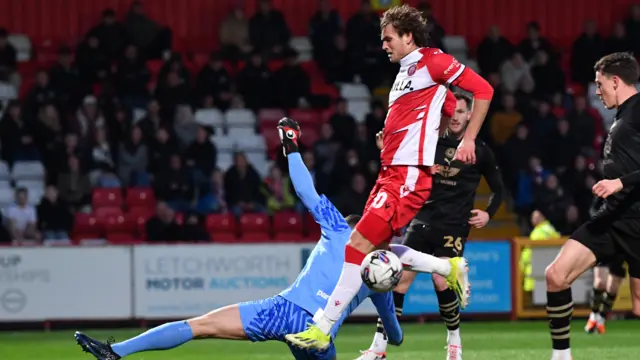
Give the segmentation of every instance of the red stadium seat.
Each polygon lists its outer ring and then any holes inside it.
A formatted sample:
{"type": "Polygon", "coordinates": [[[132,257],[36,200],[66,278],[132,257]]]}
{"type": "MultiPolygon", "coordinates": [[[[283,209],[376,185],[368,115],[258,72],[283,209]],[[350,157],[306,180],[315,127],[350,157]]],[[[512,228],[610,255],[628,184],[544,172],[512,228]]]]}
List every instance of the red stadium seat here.
{"type": "Polygon", "coordinates": [[[304,217],[305,233],[305,239],[312,241],[316,241],[320,238],[321,234],[321,229],[319,224],[315,220],[311,214],[307,212],[304,217]]]}
{"type": "Polygon", "coordinates": [[[125,202],[129,209],[137,207],[151,208],[155,206],[156,202],[155,196],[151,188],[128,188],[127,190],[125,202]]]}
{"type": "Polygon", "coordinates": [[[121,191],[120,189],[102,188],[97,188],[93,190],[92,197],[92,205],[94,209],[105,207],[121,207],[123,202],[121,191]]]}
{"type": "Polygon", "coordinates": [[[293,212],[278,212],[273,216],[274,238],[277,241],[282,241],[294,239],[301,240],[303,237],[303,224],[302,217],[300,214],[293,212]]]}
{"type": "Polygon", "coordinates": [[[262,134],[265,139],[266,144],[267,148],[267,152],[270,159],[276,159],[278,151],[281,151],[281,145],[279,136],[275,128],[266,129],[262,134]]]}
{"type": "Polygon", "coordinates": [[[307,127],[303,129],[303,135],[305,136],[300,137],[300,142],[309,148],[313,148],[313,146],[317,141],[320,137],[319,132],[316,128],[312,127],[307,127]]]}
{"type": "Polygon", "coordinates": [[[280,109],[261,109],[258,114],[258,121],[260,129],[274,129],[280,119],[285,116],[284,111],[280,109]]]}
{"type": "Polygon", "coordinates": [[[79,240],[89,238],[98,238],[102,237],[103,233],[103,229],[102,225],[98,222],[97,218],[92,214],[80,213],[76,213],[74,221],[73,236],[72,236],[74,240],[79,240]]]}
{"type": "Polygon", "coordinates": [[[126,216],[126,220],[129,224],[129,226],[137,230],[137,232],[143,239],[146,234],[146,230],[145,225],[147,220],[152,217],[155,213],[153,209],[145,208],[132,208],[126,216]]]}
{"type": "Polygon", "coordinates": [[[104,221],[107,217],[112,216],[122,216],[123,214],[122,209],[118,207],[100,207],[96,209],[94,209],[94,213],[98,220],[100,221],[104,221]]]}
{"type": "Polygon", "coordinates": [[[309,127],[319,127],[320,122],[320,118],[319,113],[313,110],[301,109],[291,109],[289,113],[290,117],[297,121],[305,130],[309,127]]]}
{"type": "Polygon", "coordinates": [[[128,233],[133,234],[135,231],[135,225],[128,221],[127,220],[123,213],[118,215],[114,214],[109,214],[102,218],[99,217],[99,221],[103,223],[107,235],[114,233],[128,233]]]}
{"type": "Polygon", "coordinates": [[[268,69],[272,72],[276,72],[278,70],[284,65],[284,61],[282,60],[270,60],[267,65],[268,69]]]}
{"type": "Polygon", "coordinates": [[[265,214],[245,214],[240,217],[240,228],[242,232],[241,241],[246,242],[262,242],[269,241],[270,237],[270,224],[269,217],[265,214]]]}
{"type": "Polygon", "coordinates": [[[235,219],[233,215],[227,214],[209,214],[206,219],[206,227],[207,231],[211,233],[214,241],[218,241],[222,239],[237,239],[237,231],[235,219]]]}
{"type": "Polygon", "coordinates": [[[110,244],[117,245],[127,245],[131,244],[140,243],[142,242],[133,235],[129,233],[111,233],[106,235],[106,239],[110,244]]]}

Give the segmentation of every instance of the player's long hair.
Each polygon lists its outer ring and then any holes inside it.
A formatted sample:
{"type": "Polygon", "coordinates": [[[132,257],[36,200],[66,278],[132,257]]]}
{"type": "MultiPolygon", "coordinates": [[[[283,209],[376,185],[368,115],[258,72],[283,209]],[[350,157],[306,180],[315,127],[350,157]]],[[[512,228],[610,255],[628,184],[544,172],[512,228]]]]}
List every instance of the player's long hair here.
{"type": "Polygon", "coordinates": [[[392,25],[400,36],[407,34],[412,34],[414,42],[418,47],[427,47],[429,38],[427,26],[427,21],[423,16],[419,10],[408,5],[405,4],[400,6],[395,6],[384,12],[380,22],[381,32],[388,24],[392,25]]]}

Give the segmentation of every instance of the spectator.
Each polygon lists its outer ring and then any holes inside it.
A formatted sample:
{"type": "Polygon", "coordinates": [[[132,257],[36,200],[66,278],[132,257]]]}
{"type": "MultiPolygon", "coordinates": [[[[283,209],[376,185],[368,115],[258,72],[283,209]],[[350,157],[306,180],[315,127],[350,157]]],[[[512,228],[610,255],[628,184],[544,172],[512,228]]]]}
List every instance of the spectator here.
{"type": "Polygon", "coordinates": [[[238,87],[238,91],[246,101],[247,107],[255,111],[261,108],[272,106],[272,98],[269,92],[265,92],[264,89],[270,89],[273,81],[273,75],[264,63],[262,56],[258,51],[254,51],[245,67],[239,71],[236,81],[238,87]]]}
{"type": "Polygon", "coordinates": [[[371,112],[367,115],[365,119],[366,131],[367,132],[366,137],[368,141],[372,141],[376,138],[376,134],[383,129],[387,111],[383,103],[377,100],[374,100],[371,105],[371,112]]]}
{"type": "Polygon", "coordinates": [[[169,57],[163,64],[158,75],[159,80],[158,85],[163,87],[167,85],[166,79],[168,74],[172,72],[176,73],[178,75],[180,82],[189,85],[191,81],[191,75],[189,71],[185,65],[181,54],[177,52],[173,52],[169,57]]]}
{"type": "Polygon", "coordinates": [[[94,36],[98,39],[101,48],[105,53],[109,60],[115,60],[120,54],[125,43],[125,37],[124,30],[121,24],[117,21],[115,11],[112,9],[105,9],[102,13],[102,18],[100,23],[88,31],[86,38],[94,36]]]}
{"type": "Polygon", "coordinates": [[[176,110],[174,125],[174,129],[181,151],[186,149],[196,139],[199,126],[195,121],[193,111],[189,105],[179,105],[176,110]]]}
{"type": "MultiPolygon", "coordinates": [[[[358,124],[357,127],[356,137],[353,149],[356,153],[359,159],[361,159],[362,163],[367,163],[370,161],[380,161],[380,151],[375,144],[375,140],[371,141],[376,137],[369,137],[366,125],[362,124],[358,124]]],[[[377,176],[377,172],[375,175],[377,176]]]]}
{"type": "Polygon", "coordinates": [[[528,62],[532,60],[535,55],[536,51],[542,50],[548,53],[552,53],[552,47],[550,42],[545,38],[540,35],[540,25],[536,22],[530,22],[527,26],[527,37],[518,44],[517,51],[523,56],[524,60],[528,62]]]}
{"type": "Polygon", "coordinates": [[[518,178],[517,191],[514,200],[515,209],[517,214],[521,217],[521,221],[527,218],[533,209],[534,201],[534,190],[541,186],[545,180],[550,174],[550,172],[544,169],[539,158],[535,157],[531,157],[528,162],[529,165],[527,169],[520,171],[518,178]]]}
{"type": "Polygon", "coordinates": [[[543,100],[538,103],[538,108],[536,112],[532,114],[525,120],[531,130],[533,139],[541,146],[546,146],[549,142],[549,134],[553,134],[557,127],[558,118],[550,111],[551,109],[549,102],[545,100],[543,100]]]}
{"type": "Polygon", "coordinates": [[[529,80],[533,82],[533,79],[531,75],[529,66],[520,53],[516,52],[507,60],[503,64],[501,70],[501,76],[504,89],[511,92],[515,92],[521,85],[525,81],[529,80]]]}
{"type": "Polygon", "coordinates": [[[38,150],[42,157],[45,168],[50,169],[55,169],[56,164],[55,149],[62,143],[63,137],[62,127],[57,110],[53,105],[49,104],[41,108],[38,122],[35,124],[33,133],[34,135],[36,145],[40,147],[38,150]]]}
{"type": "Polygon", "coordinates": [[[569,122],[563,119],[557,122],[556,130],[550,134],[550,138],[549,145],[545,147],[545,156],[544,161],[547,168],[553,169],[559,176],[573,166],[575,159],[579,151],[579,147],[577,137],[577,133],[571,129],[569,122]]]}
{"type": "Polygon", "coordinates": [[[136,184],[138,178],[146,172],[149,162],[148,149],[142,140],[142,132],[140,128],[136,126],[134,126],[128,139],[127,139],[120,143],[118,157],[118,175],[126,188],[130,184],[136,184]]]}
{"type": "Polygon", "coordinates": [[[40,239],[40,235],[37,230],[37,215],[34,206],[28,204],[28,189],[20,187],[15,190],[15,203],[9,206],[4,212],[8,221],[8,228],[13,240],[18,242],[27,241],[34,241],[40,239]]]}
{"type": "Polygon", "coordinates": [[[259,0],[259,6],[258,10],[249,22],[249,36],[252,47],[260,51],[266,55],[278,55],[283,53],[283,50],[288,47],[288,43],[291,35],[283,15],[280,11],[273,9],[269,0],[259,0]]]}
{"type": "Polygon", "coordinates": [[[561,223],[565,216],[567,209],[570,205],[569,199],[560,185],[557,176],[554,174],[549,174],[545,179],[542,186],[537,186],[534,190],[535,206],[548,215],[549,220],[553,223],[561,223]]]}
{"type": "Polygon", "coordinates": [[[20,76],[17,70],[17,51],[13,45],[8,40],[9,32],[4,28],[0,28],[0,81],[10,83],[17,89],[20,85],[20,76]]]}
{"type": "Polygon", "coordinates": [[[146,15],[142,2],[137,0],[132,2],[132,4],[123,24],[128,39],[134,45],[144,54],[149,58],[159,58],[163,52],[171,48],[171,33],[169,29],[161,27],[160,25],[146,15]]]}
{"type": "Polygon", "coordinates": [[[632,42],[629,38],[626,32],[625,26],[620,22],[618,22],[613,25],[613,30],[611,36],[606,39],[604,44],[605,48],[605,53],[624,52],[631,51],[633,48],[632,42]]]}
{"type": "Polygon", "coordinates": [[[131,129],[133,125],[132,117],[132,113],[131,109],[122,106],[116,103],[112,114],[108,118],[108,124],[107,122],[108,129],[109,141],[113,143],[117,143],[128,137],[131,132],[131,129]]]}
{"type": "MultiPolygon", "coordinates": [[[[110,142],[108,141],[107,130],[103,127],[97,127],[94,132],[94,139],[91,150],[91,169],[95,171],[100,169],[106,166],[107,167],[115,170],[115,152],[112,147],[110,142]]],[[[96,176],[93,174],[90,176],[92,179],[91,183],[95,183],[96,176]]]]}
{"type": "Polygon", "coordinates": [[[71,206],[75,211],[79,211],[90,204],[91,198],[91,184],[88,176],[81,171],[79,158],[73,156],[68,159],[68,170],[61,173],[58,177],[57,186],[60,198],[63,202],[71,206]]]}
{"type": "Polygon", "coordinates": [[[336,101],[335,112],[330,118],[329,122],[332,126],[335,139],[346,147],[350,147],[354,143],[354,139],[356,134],[356,122],[353,116],[347,112],[347,102],[345,98],[340,98],[336,101]]]}
{"type": "Polygon", "coordinates": [[[269,174],[264,181],[263,192],[266,198],[267,210],[272,213],[286,209],[292,209],[295,204],[295,197],[292,192],[291,187],[291,182],[288,176],[282,174],[281,170],[276,166],[270,166],[269,174]]]}
{"type": "Polygon", "coordinates": [[[509,138],[505,144],[503,153],[506,155],[506,162],[502,167],[502,173],[505,178],[505,182],[512,194],[515,194],[517,189],[517,176],[520,171],[526,170],[527,164],[530,158],[538,156],[539,152],[538,145],[531,137],[528,127],[525,124],[521,123],[517,125],[515,133],[509,138]]]}
{"type": "Polygon", "coordinates": [[[161,116],[168,119],[173,118],[179,105],[189,104],[190,90],[187,84],[180,76],[177,72],[173,71],[167,74],[166,79],[166,85],[158,84],[156,91],[155,96],[162,105],[161,112],[161,116]]]}
{"type": "Polygon", "coordinates": [[[331,175],[336,167],[338,154],[341,150],[341,146],[334,135],[332,124],[324,123],[321,127],[320,138],[314,145],[314,152],[317,172],[315,173],[316,185],[319,193],[333,195],[331,185],[331,175]]]}
{"type": "Polygon", "coordinates": [[[0,153],[2,159],[12,166],[15,161],[33,161],[39,159],[38,148],[34,142],[34,138],[30,127],[25,123],[19,102],[11,101],[0,122],[0,153]]]}
{"type": "Polygon", "coordinates": [[[222,22],[219,29],[220,43],[222,45],[221,54],[222,58],[235,62],[241,59],[242,55],[249,53],[252,48],[249,41],[249,23],[245,16],[243,7],[241,5],[237,4],[229,14],[222,22]]]}
{"type": "Polygon", "coordinates": [[[536,52],[534,61],[532,62],[531,75],[535,84],[535,90],[534,92],[538,98],[542,98],[551,94],[565,91],[565,77],[559,64],[555,60],[551,59],[548,53],[542,50],[536,52]]]}
{"type": "Polygon", "coordinates": [[[167,203],[160,200],[156,205],[156,214],[145,222],[146,240],[151,242],[172,241],[178,241],[182,240],[182,231],[181,226],[177,223],[174,210],[169,207],[167,203]]]}
{"type": "Polygon", "coordinates": [[[169,169],[169,162],[172,155],[179,153],[178,143],[166,127],[161,127],[156,131],[155,139],[151,142],[149,152],[149,171],[155,175],[161,174],[167,172],[169,169]]]}
{"type": "Polygon", "coordinates": [[[11,236],[6,225],[9,222],[5,221],[5,220],[4,216],[0,210],[0,244],[11,244],[12,240],[11,236]]]}
{"type": "Polygon", "coordinates": [[[73,222],[73,216],[68,207],[59,200],[58,195],[58,191],[55,186],[49,185],[46,189],[45,194],[37,208],[38,229],[42,234],[43,240],[69,240],[69,234],[72,228],[73,222]]]}
{"type": "Polygon", "coordinates": [[[351,179],[350,186],[342,191],[338,199],[337,206],[341,213],[357,214],[362,213],[369,195],[366,179],[361,173],[355,173],[351,179]]]}
{"type": "Polygon", "coordinates": [[[76,62],[81,80],[82,79],[90,86],[100,81],[102,81],[110,74],[110,59],[106,51],[101,45],[99,38],[94,34],[88,34],[82,42],[78,46],[76,53],[76,62]]]}
{"type": "Polygon", "coordinates": [[[51,84],[56,90],[58,95],[58,99],[65,113],[69,110],[74,109],[78,106],[83,96],[89,92],[88,84],[80,78],[79,70],[73,62],[73,54],[71,49],[67,47],[62,47],[58,53],[58,62],[49,71],[51,84]]]}
{"type": "MultiPolygon", "coordinates": [[[[105,165],[101,165],[96,177],[95,183],[91,182],[98,188],[103,188],[120,189],[123,187],[122,182],[115,173],[113,168],[105,165]]],[[[144,187],[148,187],[147,183],[143,184],[136,184],[137,186],[144,187]]]]}
{"type": "Polygon", "coordinates": [[[637,40],[640,39],[640,4],[632,4],[630,8],[630,14],[625,23],[625,27],[627,35],[631,39],[636,39],[633,43],[633,47],[632,49],[636,56],[640,55],[640,45],[637,40]]]}
{"type": "Polygon", "coordinates": [[[496,25],[492,25],[489,30],[488,34],[480,44],[477,51],[478,64],[483,74],[487,74],[499,71],[501,66],[504,61],[511,57],[515,49],[514,45],[510,42],[505,37],[501,36],[499,27],[496,25]]]}
{"type": "Polygon", "coordinates": [[[57,91],[50,85],[49,76],[46,70],[38,70],[36,77],[36,82],[33,88],[30,90],[25,99],[25,109],[28,111],[27,116],[37,116],[39,109],[47,104],[56,104],[58,97],[57,91]]]}
{"type": "Polygon", "coordinates": [[[168,122],[164,120],[161,116],[161,106],[157,99],[152,99],[147,105],[147,112],[144,118],[143,118],[136,124],[141,128],[143,135],[144,139],[147,144],[151,144],[155,138],[157,132],[163,125],[167,125],[168,122]]]}
{"type": "Polygon", "coordinates": [[[274,84],[278,107],[288,109],[300,107],[301,104],[308,103],[310,92],[310,80],[309,76],[301,66],[297,63],[298,55],[296,50],[288,49],[283,52],[284,58],[284,65],[274,73],[274,84]]]}
{"type": "Polygon", "coordinates": [[[591,188],[587,183],[589,178],[593,179],[594,173],[588,166],[586,158],[582,155],[575,156],[574,165],[566,171],[560,178],[562,186],[570,192],[571,200],[578,208],[580,218],[585,219],[589,219],[589,210],[592,204],[593,198],[591,188]]]}
{"type": "Polygon", "coordinates": [[[170,159],[170,169],[165,173],[159,174],[155,177],[154,186],[157,198],[163,199],[174,211],[183,212],[189,210],[195,194],[195,187],[188,172],[183,166],[181,156],[173,154],[170,159]]]}
{"type": "Polygon", "coordinates": [[[359,70],[355,63],[351,60],[351,55],[348,50],[345,35],[338,34],[335,37],[330,49],[325,53],[324,58],[319,64],[326,71],[327,80],[333,83],[338,82],[352,82],[354,78],[355,72],[359,70]]]}
{"type": "Polygon", "coordinates": [[[586,97],[583,95],[575,96],[573,109],[567,114],[567,119],[577,138],[577,143],[579,147],[593,149],[598,126],[598,121],[588,110],[586,97]]]}
{"type": "Polygon", "coordinates": [[[562,229],[562,234],[571,234],[581,225],[584,220],[581,220],[580,215],[579,208],[573,205],[567,207],[566,215],[562,229]]]}
{"type": "Polygon", "coordinates": [[[601,36],[597,31],[596,21],[590,20],[585,22],[583,33],[573,43],[571,55],[571,68],[572,80],[580,83],[586,88],[587,84],[592,81],[594,77],[593,72],[593,66],[600,58],[604,53],[604,42],[601,36]]]}
{"type": "Polygon", "coordinates": [[[226,203],[236,216],[240,216],[243,212],[263,212],[265,199],[261,192],[261,186],[262,182],[259,175],[253,166],[249,164],[244,153],[238,152],[234,154],[234,163],[227,171],[225,175],[224,184],[226,203]]]}
{"type": "Polygon", "coordinates": [[[140,56],[138,47],[134,45],[129,45],[125,48],[124,55],[119,61],[117,65],[116,81],[118,94],[126,103],[132,106],[139,106],[148,100],[149,96],[149,92],[147,88],[147,84],[152,76],[149,71],[144,60],[140,56]]]}
{"type": "Polygon", "coordinates": [[[73,133],[68,133],[64,135],[64,142],[58,145],[58,146],[55,150],[55,166],[50,171],[49,175],[54,183],[57,178],[57,174],[66,170],[67,170],[68,162],[69,157],[77,157],[79,161],[81,170],[86,170],[88,167],[87,153],[84,147],[79,146],[78,136],[73,133]]]}
{"type": "Polygon", "coordinates": [[[523,117],[515,108],[516,104],[514,95],[506,93],[502,99],[502,109],[498,111],[491,117],[490,121],[491,135],[493,143],[499,146],[504,144],[512,134],[518,124],[522,121],[523,117]]]}
{"type": "Polygon", "coordinates": [[[211,176],[210,185],[200,193],[205,194],[199,198],[196,208],[199,214],[220,213],[225,213],[229,210],[226,201],[226,195],[224,185],[224,173],[219,169],[215,169],[211,176]]]}
{"type": "Polygon", "coordinates": [[[372,9],[369,1],[363,0],[359,10],[347,21],[345,33],[347,39],[348,49],[352,63],[361,67],[360,74],[363,83],[372,88],[376,85],[381,74],[377,63],[382,60],[382,56],[386,57],[386,53],[380,52],[380,18],[372,9]]]}
{"type": "MultiPolygon", "coordinates": [[[[197,179],[201,179],[205,180],[210,178],[213,171],[217,166],[217,150],[214,144],[209,139],[211,132],[210,128],[203,126],[198,126],[197,135],[195,141],[191,143],[185,155],[187,166],[191,167],[197,175],[194,177],[197,179]]],[[[202,181],[198,181],[199,184],[202,181]]]]}
{"type": "MultiPolygon", "coordinates": [[[[313,48],[313,57],[319,64],[325,64],[332,57],[335,39],[341,35],[342,27],[342,21],[337,11],[331,8],[330,0],[320,0],[318,9],[314,14],[309,21],[309,35],[313,48]]],[[[346,39],[340,36],[344,44],[343,48],[346,48],[346,39]]]]}
{"type": "Polygon", "coordinates": [[[195,213],[189,213],[185,216],[184,223],[181,228],[182,232],[181,239],[186,241],[207,242],[211,241],[211,237],[204,224],[202,217],[195,213]]]}
{"type": "Polygon", "coordinates": [[[214,102],[223,110],[227,109],[232,96],[232,80],[230,75],[226,68],[225,68],[220,55],[214,52],[210,56],[209,62],[204,66],[198,75],[197,80],[197,93],[199,97],[203,99],[205,96],[210,95],[214,97],[214,102]]]}
{"type": "Polygon", "coordinates": [[[423,18],[426,20],[427,30],[429,34],[429,46],[441,49],[441,50],[446,51],[443,43],[443,39],[445,36],[445,30],[438,22],[435,18],[433,14],[431,4],[427,2],[419,2],[416,7],[422,14],[423,18]]]}
{"type": "Polygon", "coordinates": [[[97,98],[92,95],[88,95],[84,99],[80,108],[76,112],[76,116],[70,123],[67,129],[78,134],[82,144],[90,144],[95,128],[99,127],[106,125],[105,119],[99,108],[97,98]]]}

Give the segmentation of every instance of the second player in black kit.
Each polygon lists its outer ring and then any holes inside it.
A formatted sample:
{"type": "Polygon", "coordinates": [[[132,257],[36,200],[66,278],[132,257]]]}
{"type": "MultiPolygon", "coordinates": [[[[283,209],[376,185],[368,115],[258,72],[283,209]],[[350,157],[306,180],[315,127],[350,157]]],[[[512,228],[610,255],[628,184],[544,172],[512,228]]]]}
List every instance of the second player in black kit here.
{"type": "MultiPolygon", "coordinates": [[[[409,225],[405,233],[403,244],[415,250],[439,257],[448,258],[462,257],[471,226],[482,227],[497,211],[503,199],[504,187],[501,175],[493,151],[482,141],[476,139],[476,163],[468,164],[453,159],[469,119],[472,106],[472,98],[460,93],[455,93],[456,103],[455,111],[444,134],[438,141],[436,148],[432,190],[429,199],[409,225]],[[483,175],[493,193],[485,210],[474,209],[476,191],[483,175]]],[[[459,332],[460,315],[458,298],[453,290],[449,289],[444,279],[432,273],[441,316],[448,330],[447,343],[447,360],[461,360],[461,342],[459,332]]],[[[383,325],[379,319],[376,335],[370,349],[364,352],[359,360],[378,360],[387,358],[382,350],[387,344],[378,344],[385,341],[383,325]]],[[[402,314],[405,294],[416,276],[413,272],[405,271],[400,283],[394,290],[394,300],[397,316],[402,314]]]]}
{"type": "Polygon", "coordinates": [[[547,310],[553,350],[551,360],[571,360],[570,337],[570,329],[573,304],[571,286],[575,279],[599,262],[607,264],[613,262],[626,261],[631,281],[633,312],[640,316],[640,145],[640,96],[636,88],[636,83],[640,74],[640,69],[636,60],[632,54],[624,53],[614,53],[604,57],[595,64],[597,93],[607,109],[617,109],[614,122],[609,131],[603,152],[603,179],[593,187],[594,194],[604,199],[588,221],[574,232],[551,265],[545,271],[547,290],[547,310]]]}

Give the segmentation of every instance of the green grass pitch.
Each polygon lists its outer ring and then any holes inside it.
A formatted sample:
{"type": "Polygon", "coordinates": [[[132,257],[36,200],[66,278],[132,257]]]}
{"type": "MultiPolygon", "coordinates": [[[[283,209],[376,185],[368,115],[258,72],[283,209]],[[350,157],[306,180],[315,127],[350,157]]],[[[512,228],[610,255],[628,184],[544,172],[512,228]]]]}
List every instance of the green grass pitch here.
{"type": "MultiPolygon", "coordinates": [[[[461,332],[464,346],[464,360],[483,360],[550,359],[550,340],[545,321],[532,322],[503,322],[499,323],[479,322],[463,323],[461,332]]],[[[254,359],[259,360],[292,359],[285,344],[277,342],[256,343],[209,340],[201,340],[192,342],[174,350],[142,353],[126,358],[133,360],[227,360],[254,359]]],[[[82,352],[73,339],[73,331],[55,331],[51,332],[0,332],[0,360],[11,360],[44,359],[51,360],[92,360],[92,356],[82,352]]],[[[584,321],[573,321],[572,351],[574,359],[635,359],[640,353],[640,321],[609,321],[606,335],[588,335],[583,332],[584,321]]],[[[389,360],[444,359],[446,355],[444,347],[446,333],[441,323],[403,324],[405,335],[404,345],[390,348],[388,355],[389,360]]],[[[368,348],[376,324],[362,325],[344,325],[337,340],[338,359],[343,360],[353,359],[358,356],[358,350],[368,348]]],[[[122,340],[137,334],[140,330],[88,330],[88,334],[103,339],[113,336],[117,340],[122,340]]]]}

